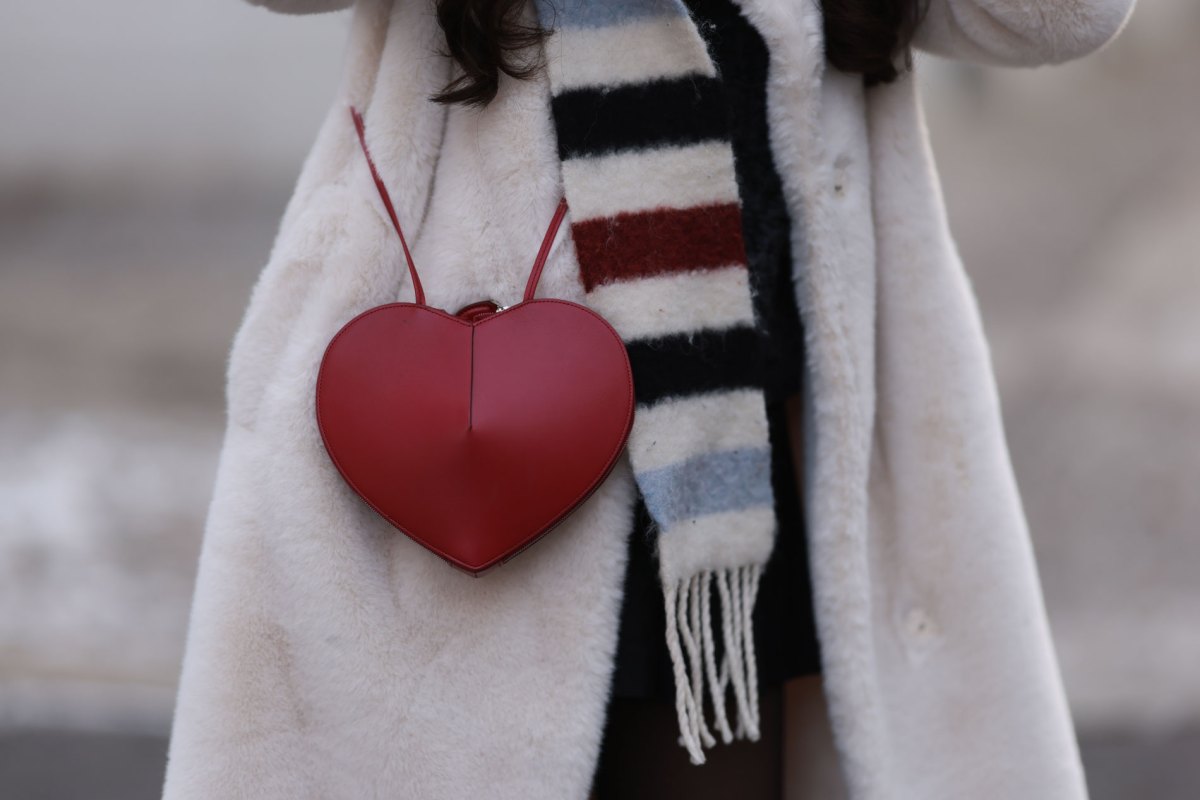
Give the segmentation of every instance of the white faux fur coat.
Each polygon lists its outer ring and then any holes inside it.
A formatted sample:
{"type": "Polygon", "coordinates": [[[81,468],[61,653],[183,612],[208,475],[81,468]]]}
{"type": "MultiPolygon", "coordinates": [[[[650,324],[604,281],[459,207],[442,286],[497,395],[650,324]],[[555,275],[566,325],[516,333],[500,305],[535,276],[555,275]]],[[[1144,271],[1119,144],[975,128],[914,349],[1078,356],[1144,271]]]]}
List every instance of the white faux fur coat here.
{"type": "MultiPolygon", "coordinates": [[[[396,239],[379,205],[345,109],[353,102],[365,111],[374,153],[407,227],[430,304],[451,310],[483,298],[515,302],[562,187],[545,79],[503,82],[500,96],[484,113],[427,102],[451,75],[429,0],[360,0],[355,4],[344,79],[306,165],[230,356],[228,428],[203,549],[171,744],[166,799],[586,798],[603,728],[634,488],[626,459],[564,525],[525,554],[480,580],[458,573],[389,527],[346,489],[324,452],[314,421],[313,384],[324,345],[343,323],[366,307],[411,296],[396,239]]],[[[803,453],[811,561],[826,696],[843,773],[853,798],[1071,800],[1087,793],[1048,630],[1029,538],[1007,454],[990,360],[974,299],[950,235],[912,76],[870,90],[823,64],[820,12],[815,0],[740,0],[769,44],[772,143],[791,209],[806,222],[797,228],[795,286],[807,337],[803,453]]],[[[1116,35],[1133,0],[933,0],[917,42],[927,50],[989,63],[1027,65],[1064,61],[1091,52],[1116,35]]],[[[570,237],[562,237],[545,270],[540,295],[583,299],[570,237]]],[[[283,12],[322,11],[349,5],[347,0],[261,0],[283,12]]]]}

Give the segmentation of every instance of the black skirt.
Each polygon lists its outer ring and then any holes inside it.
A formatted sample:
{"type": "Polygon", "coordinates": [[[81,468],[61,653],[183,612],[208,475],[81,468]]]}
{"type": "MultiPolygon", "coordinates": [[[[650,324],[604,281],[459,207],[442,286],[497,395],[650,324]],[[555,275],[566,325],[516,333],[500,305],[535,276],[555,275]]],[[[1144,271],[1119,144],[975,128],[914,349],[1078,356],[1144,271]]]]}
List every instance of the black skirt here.
{"type": "MultiPolygon", "coordinates": [[[[779,528],[774,547],[761,580],[753,620],[760,687],[773,687],[791,678],[819,673],[820,667],[812,604],[803,513],[787,429],[786,401],[800,391],[804,360],[802,332],[792,281],[792,224],[769,144],[766,101],[768,50],[757,30],[745,20],[732,0],[686,0],[720,70],[730,116],[730,130],[742,206],[743,230],[756,314],[764,330],[763,347],[767,370],[765,392],[772,458],[772,480],[779,528]]],[[[666,616],[648,512],[640,495],[635,507],[613,684],[613,698],[654,698],[674,703],[673,672],[665,641],[666,616]]]]}

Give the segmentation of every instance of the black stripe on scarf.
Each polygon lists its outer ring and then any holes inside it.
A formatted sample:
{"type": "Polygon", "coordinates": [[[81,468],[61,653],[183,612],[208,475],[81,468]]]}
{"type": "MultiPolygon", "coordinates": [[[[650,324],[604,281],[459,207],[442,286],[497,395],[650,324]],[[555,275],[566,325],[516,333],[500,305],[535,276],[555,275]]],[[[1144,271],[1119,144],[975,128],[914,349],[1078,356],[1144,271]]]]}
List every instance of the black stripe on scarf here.
{"type": "Polygon", "coordinates": [[[721,83],[717,79],[698,75],[621,86],[614,88],[586,88],[569,90],[553,98],[552,107],[557,129],[560,159],[567,159],[605,154],[625,150],[649,148],[666,145],[680,146],[714,140],[728,140],[727,111],[721,83]]]}
{"type": "Polygon", "coordinates": [[[709,329],[633,341],[626,345],[633,374],[636,397],[639,405],[650,405],[666,398],[716,391],[763,387],[764,357],[761,331],[746,325],[722,329],[709,329]]]}

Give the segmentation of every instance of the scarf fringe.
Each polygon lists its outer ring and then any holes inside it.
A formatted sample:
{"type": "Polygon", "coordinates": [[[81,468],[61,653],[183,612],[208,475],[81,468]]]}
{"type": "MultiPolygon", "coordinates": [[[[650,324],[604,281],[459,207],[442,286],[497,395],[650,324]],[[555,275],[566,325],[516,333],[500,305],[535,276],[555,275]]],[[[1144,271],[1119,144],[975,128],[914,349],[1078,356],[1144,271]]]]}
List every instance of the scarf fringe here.
{"type": "Polygon", "coordinates": [[[716,730],[724,744],[743,737],[755,742],[760,738],[757,666],[753,636],[752,615],[762,569],[758,564],[703,572],[664,587],[667,644],[673,667],[676,692],[676,706],[681,734],[679,743],[686,748],[693,764],[705,764],[704,748],[715,746],[716,740],[705,717],[705,697],[707,693],[716,730]],[[720,632],[723,649],[721,661],[717,664],[713,621],[712,590],[714,582],[720,602],[720,632]],[[726,704],[731,688],[736,709],[736,724],[732,729],[726,704]]]}

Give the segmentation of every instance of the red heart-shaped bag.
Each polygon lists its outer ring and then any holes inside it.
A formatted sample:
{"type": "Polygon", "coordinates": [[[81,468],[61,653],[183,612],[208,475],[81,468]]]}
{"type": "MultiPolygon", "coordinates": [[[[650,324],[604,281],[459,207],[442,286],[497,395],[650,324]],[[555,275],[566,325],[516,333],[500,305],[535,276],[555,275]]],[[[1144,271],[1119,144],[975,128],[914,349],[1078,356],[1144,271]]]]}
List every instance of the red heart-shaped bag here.
{"type": "Polygon", "coordinates": [[[625,345],[610,324],[591,309],[562,299],[533,299],[541,273],[567,206],[561,201],[533,266],[522,302],[503,309],[490,301],[471,304],[454,315],[427,305],[417,272],[391,201],[367,148],[361,115],[350,110],[374,180],[404,249],[417,302],[393,303],[368,310],[348,322],[330,342],[322,360],[316,388],[317,422],[328,454],[349,486],[392,525],[455,566],[475,575],[513,556],[558,525],[606,479],[625,446],[634,416],[633,382],[625,345]]]}

